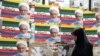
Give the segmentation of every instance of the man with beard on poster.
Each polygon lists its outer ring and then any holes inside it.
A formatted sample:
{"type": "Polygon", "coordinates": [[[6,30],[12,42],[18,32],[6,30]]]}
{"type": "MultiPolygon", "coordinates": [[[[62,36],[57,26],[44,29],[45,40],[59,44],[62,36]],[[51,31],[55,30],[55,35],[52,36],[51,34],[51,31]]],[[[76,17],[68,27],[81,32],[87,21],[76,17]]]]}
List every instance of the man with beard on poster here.
{"type": "Polygon", "coordinates": [[[74,37],[75,35],[76,40],[75,38],[75,46],[71,56],[93,56],[93,52],[92,51],[93,47],[89,42],[87,38],[83,28],[78,28],[74,29],[75,30],[71,33],[74,37]]]}

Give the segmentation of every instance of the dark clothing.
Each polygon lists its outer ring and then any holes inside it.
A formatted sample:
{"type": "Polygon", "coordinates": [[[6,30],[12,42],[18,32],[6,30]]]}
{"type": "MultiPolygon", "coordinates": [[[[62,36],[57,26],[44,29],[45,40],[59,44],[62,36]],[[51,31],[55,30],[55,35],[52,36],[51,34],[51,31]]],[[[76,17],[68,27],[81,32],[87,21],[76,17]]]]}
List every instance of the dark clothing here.
{"type": "Polygon", "coordinates": [[[93,56],[93,52],[92,51],[93,47],[89,42],[84,31],[84,29],[80,28],[76,29],[72,32],[72,36],[73,35],[77,36],[77,40],[75,42],[75,47],[73,51],[71,56],[93,56]]]}

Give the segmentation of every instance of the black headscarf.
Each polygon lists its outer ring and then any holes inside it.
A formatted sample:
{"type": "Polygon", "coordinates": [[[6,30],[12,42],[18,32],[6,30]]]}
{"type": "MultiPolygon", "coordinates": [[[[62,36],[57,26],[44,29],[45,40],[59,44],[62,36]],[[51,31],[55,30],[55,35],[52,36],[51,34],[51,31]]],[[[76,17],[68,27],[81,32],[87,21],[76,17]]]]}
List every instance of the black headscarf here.
{"type": "Polygon", "coordinates": [[[74,29],[74,31],[72,32],[72,36],[73,35],[77,36],[77,38],[75,42],[76,45],[83,45],[89,43],[88,39],[87,38],[83,28],[78,28],[74,29]]]}

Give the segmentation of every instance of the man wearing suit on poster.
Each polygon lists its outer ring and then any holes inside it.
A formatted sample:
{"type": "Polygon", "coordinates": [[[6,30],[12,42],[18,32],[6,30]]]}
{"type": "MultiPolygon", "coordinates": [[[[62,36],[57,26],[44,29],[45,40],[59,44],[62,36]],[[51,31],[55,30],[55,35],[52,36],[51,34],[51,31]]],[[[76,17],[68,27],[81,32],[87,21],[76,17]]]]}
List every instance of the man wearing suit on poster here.
{"type": "Polygon", "coordinates": [[[79,27],[83,27],[83,11],[79,9],[77,10],[75,10],[75,18],[76,20],[72,23],[75,27],[75,28],[79,27]]]}
{"type": "Polygon", "coordinates": [[[100,28],[100,13],[96,13],[95,15],[96,21],[96,25],[95,23],[94,28],[98,28],[96,29],[100,28]]]}

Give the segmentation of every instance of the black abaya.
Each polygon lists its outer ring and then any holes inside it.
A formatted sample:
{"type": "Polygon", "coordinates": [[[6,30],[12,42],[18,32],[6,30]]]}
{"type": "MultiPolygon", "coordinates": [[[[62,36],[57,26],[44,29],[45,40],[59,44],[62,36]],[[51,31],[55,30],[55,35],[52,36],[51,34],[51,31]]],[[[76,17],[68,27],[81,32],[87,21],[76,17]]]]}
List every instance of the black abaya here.
{"type": "Polygon", "coordinates": [[[77,37],[77,38],[75,42],[75,47],[73,51],[71,56],[93,56],[93,52],[92,51],[93,47],[89,42],[87,38],[83,28],[77,28],[79,29],[75,29],[72,33],[72,35],[78,36],[77,37]]]}

